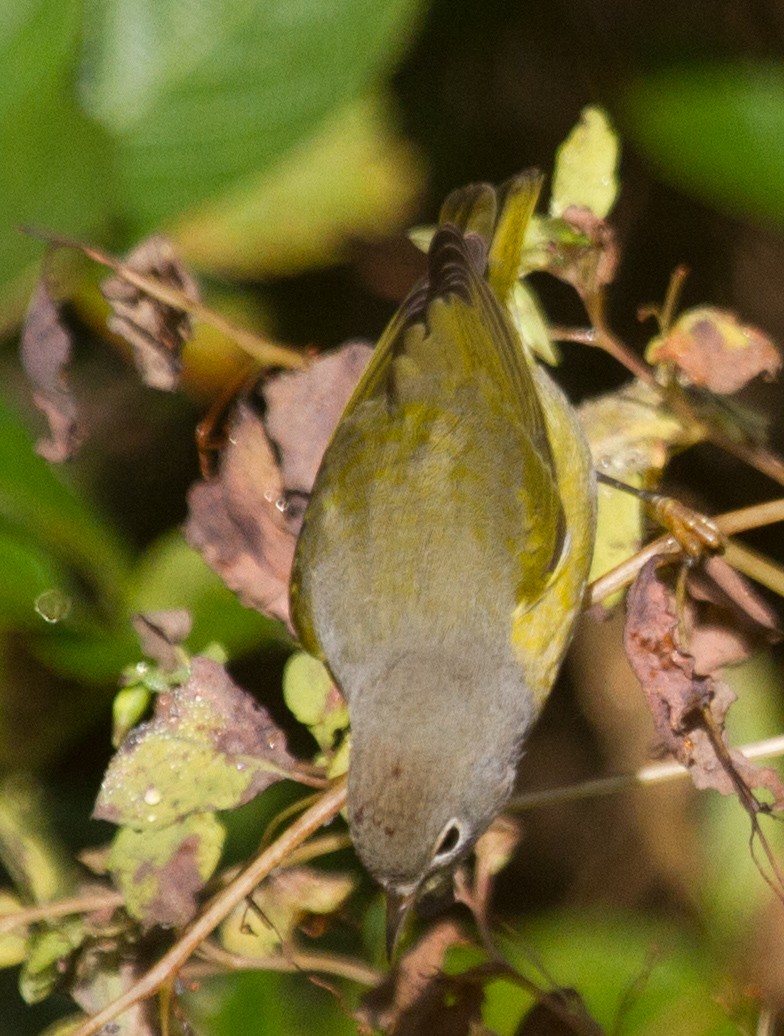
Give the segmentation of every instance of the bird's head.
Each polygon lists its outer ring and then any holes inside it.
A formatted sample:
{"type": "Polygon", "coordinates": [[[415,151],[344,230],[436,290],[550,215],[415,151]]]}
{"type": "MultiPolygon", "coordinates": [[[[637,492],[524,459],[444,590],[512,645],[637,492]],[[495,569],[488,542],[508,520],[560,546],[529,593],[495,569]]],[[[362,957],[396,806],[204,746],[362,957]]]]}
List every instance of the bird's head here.
{"type": "Polygon", "coordinates": [[[428,879],[451,868],[464,858],[507,801],[513,786],[521,741],[534,712],[527,704],[519,666],[498,668],[488,659],[483,672],[437,656],[408,655],[387,671],[377,694],[362,693],[360,706],[352,709],[352,751],[348,793],[350,829],[354,846],[362,862],[386,891],[388,902],[388,943],[390,949],[409,910],[428,879]],[[492,680],[495,693],[488,693],[487,680],[492,680]]]}

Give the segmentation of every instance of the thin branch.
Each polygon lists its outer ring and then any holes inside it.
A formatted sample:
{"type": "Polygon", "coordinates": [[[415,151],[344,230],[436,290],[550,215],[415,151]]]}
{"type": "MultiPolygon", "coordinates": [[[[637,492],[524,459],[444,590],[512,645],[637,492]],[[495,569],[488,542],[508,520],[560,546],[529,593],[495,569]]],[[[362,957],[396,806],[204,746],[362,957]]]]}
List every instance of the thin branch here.
{"type": "Polygon", "coordinates": [[[639,551],[593,581],[587,589],[585,606],[590,607],[600,604],[605,598],[630,585],[647,562],[657,556],[677,556],[683,553],[681,546],[670,533],[649,543],[639,551]]]}
{"type": "Polygon", "coordinates": [[[334,833],[312,839],[290,853],[284,862],[286,868],[298,866],[327,854],[344,850],[351,847],[352,843],[350,836],[346,833],[334,833]]]}
{"type": "MultiPolygon", "coordinates": [[[[652,785],[689,776],[689,770],[673,759],[643,767],[636,772],[591,780],[572,785],[530,793],[515,797],[508,808],[516,813],[546,805],[558,804],[618,793],[635,787],[652,785]]],[[[741,746],[738,750],[748,759],[784,757],[784,734],[760,741],[741,746]]]]}
{"type": "Polygon", "coordinates": [[[247,897],[268,874],[282,863],[292,851],[322,826],[332,820],[346,804],[346,779],[342,778],[320,796],[311,808],[292,823],[274,843],[265,849],[248,864],[231,884],[217,894],[164,956],[121,996],[76,1028],[70,1036],[93,1036],[125,1011],[153,995],[178,971],[211,933],[240,902],[247,897]]]}
{"type": "Polygon", "coordinates": [[[659,383],[652,368],[609,328],[604,317],[603,306],[598,300],[592,303],[586,298],[586,308],[594,326],[587,329],[555,326],[550,329],[553,339],[557,341],[570,341],[603,349],[637,378],[653,389],[686,426],[699,430],[700,436],[731,455],[764,474],[780,485],[784,485],[784,460],[765,447],[742,439],[733,438],[713,422],[697,414],[685,396],[678,390],[667,389],[659,383]]]}
{"type": "Polygon", "coordinates": [[[724,558],[728,564],[741,573],[780,596],[784,598],[784,568],[764,555],[734,541],[729,541],[724,552],[724,558]]]}
{"type": "MultiPolygon", "coordinates": [[[[684,552],[673,535],[667,534],[649,543],[638,552],[592,582],[588,589],[586,606],[590,607],[600,603],[607,597],[631,584],[638,573],[651,558],[658,556],[677,556],[684,552]]],[[[721,532],[725,536],[761,527],[784,520],[784,499],[778,499],[714,516],[712,520],[721,532]]],[[[724,555],[730,565],[737,559],[737,568],[752,578],[758,578],[754,573],[754,564],[761,577],[758,581],[779,593],[780,580],[784,577],[784,572],[772,561],[739,544],[729,541],[724,555]]]]}
{"type": "MultiPolygon", "coordinates": [[[[216,964],[221,970],[240,971],[311,972],[338,976],[368,987],[374,987],[383,977],[382,973],[360,960],[336,954],[302,952],[298,950],[289,952],[286,956],[276,955],[254,958],[232,953],[211,942],[204,942],[198,950],[198,955],[205,964],[216,964]]],[[[195,961],[187,966],[187,978],[215,974],[215,969],[195,961]]]]}
{"type": "Polygon", "coordinates": [[[120,892],[105,891],[84,895],[24,908],[9,914],[3,913],[0,917],[0,934],[41,921],[47,921],[56,918],[76,914],[88,914],[96,911],[123,907],[125,900],[120,892]]]}
{"type": "Polygon", "coordinates": [[[728,512],[714,519],[726,536],[784,521],[784,499],[779,499],[774,500],[728,512]]]}
{"type": "Polygon", "coordinates": [[[39,229],[26,227],[19,229],[24,233],[42,240],[51,245],[76,249],[92,260],[111,269],[125,281],[163,304],[193,316],[222,332],[262,365],[301,369],[308,367],[308,359],[302,353],[259,336],[235,324],[200,302],[189,297],[183,292],[150,276],[142,274],[100,249],[71,238],[55,235],[39,229]]]}

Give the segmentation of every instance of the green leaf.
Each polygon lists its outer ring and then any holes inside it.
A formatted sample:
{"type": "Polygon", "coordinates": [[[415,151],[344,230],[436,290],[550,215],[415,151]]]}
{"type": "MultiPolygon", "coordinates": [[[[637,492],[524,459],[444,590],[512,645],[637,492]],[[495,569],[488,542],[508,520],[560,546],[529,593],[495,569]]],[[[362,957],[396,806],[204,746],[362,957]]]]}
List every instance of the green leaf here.
{"type": "MultiPolygon", "coordinates": [[[[622,1030],[625,1036],[645,1036],[651,1032],[676,1033],[680,1036],[738,1036],[741,1005],[752,1006],[750,997],[744,998],[739,986],[729,989],[730,977],[718,969],[706,951],[671,926],[634,913],[614,914],[609,912],[581,915],[573,909],[566,913],[553,914],[530,926],[525,936],[534,944],[547,972],[560,984],[578,990],[592,1016],[609,1032],[622,1030]],[[735,1000],[732,1019],[725,1005],[735,1000]]],[[[524,971],[530,967],[529,953],[507,945],[509,961],[524,971]]],[[[492,1028],[494,1017],[489,1010],[485,1018],[492,1028]]]]}
{"type": "Polygon", "coordinates": [[[665,180],[715,206],[762,220],[784,221],[784,69],[780,63],[737,62],[681,66],[653,72],[632,82],[626,89],[621,108],[625,131],[665,180]]]}
{"type": "Polygon", "coordinates": [[[8,528],[19,528],[29,537],[38,541],[105,595],[109,601],[116,600],[126,576],[127,554],[117,535],[93,508],[69,486],[64,476],[35,453],[29,432],[7,405],[0,399],[0,520],[4,520],[8,528]]]}
{"type": "Polygon", "coordinates": [[[30,778],[18,774],[5,777],[0,785],[0,860],[13,881],[16,888],[27,900],[36,903],[48,902],[68,894],[73,890],[74,874],[73,865],[53,831],[48,808],[42,790],[30,778]]]}
{"type": "Polygon", "coordinates": [[[356,877],[346,874],[332,874],[309,867],[287,867],[270,876],[254,893],[254,902],[264,920],[248,918],[247,903],[240,903],[221,925],[220,940],[223,947],[230,952],[251,958],[261,958],[273,953],[282,945],[288,945],[297,927],[306,915],[330,915],[336,913],[352,892],[356,884],[356,877]]]}
{"type": "MultiPolygon", "coordinates": [[[[139,656],[138,641],[129,625],[123,626],[121,619],[119,628],[111,629],[98,626],[71,628],[66,623],[53,627],[41,636],[29,639],[28,648],[36,659],[53,672],[83,684],[104,685],[115,682],[121,670],[139,656]]],[[[105,702],[101,702],[95,707],[102,707],[105,702]]]]}
{"type": "Polygon", "coordinates": [[[190,814],[235,808],[277,781],[289,776],[295,762],[285,748],[285,739],[264,710],[231,681],[221,666],[203,657],[195,657],[189,682],[157,697],[155,718],[139,727],[123,741],[105,773],[94,816],[141,831],[150,831],[166,827],[190,814]]]}
{"type": "Polygon", "coordinates": [[[26,960],[19,979],[20,992],[24,1000],[29,1004],[39,1003],[50,995],[61,980],[64,969],[63,964],[84,940],[86,934],[81,919],[72,917],[62,921],[55,926],[47,927],[35,934],[30,941],[26,960]]]}
{"type": "Polygon", "coordinates": [[[550,215],[560,218],[570,206],[588,207],[599,219],[604,219],[613,207],[619,188],[617,173],[619,154],[619,143],[605,110],[591,106],[584,108],[579,122],[558,150],[557,154],[550,205],[550,215]]]}
{"type": "Polygon", "coordinates": [[[217,267],[236,276],[287,275],[305,267],[329,263],[345,257],[346,242],[350,237],[379,236],[396,230],[411,207],[424,171],[409,145],[394,136],[390,127],[391,115],[386,104],[373,98],[352,103],[334,114],[305,141],[286,154],[273,167],[254,174],[214,202],[210,201],[175,227],[172,233],[184,258],[197,266],[217,267]]]}
{"type": "Polygon", "coordinates": [[[410,36],[418,0],[339,0],[325,5],[321,0],[256,0],[230,5],[211,0],[190,6],[184,18],[179,0],[142,0],[130,6],[118,0],[94,0],[87,4],[86,24],[90,25],[85,96],[90,110],[107,126],[117,140],[121,193],[127,217],[137,232],[159,226],[162,221],[220,194],[253,173],[269,167],[312,133],[334,109],[346,104],[392,65],[410,36]]]}
{"type": "Polygon", "coordinates": [[[552,366],[557,366],[560,361],[560,355],[556,344],[551,340],[545,315],[537,297],[533,290],[525,281],[520,280],[515,283],[508,303],[511,316],[525,347],[538,357],[552,366]]]}
{"type": "MultiPolygon", "coordinates": [[[[741,1016],[753,1017],[755,1005],[739,988],[728,989],[728,976],[718,970],[707,953],[672,927],[633,913],[581,915],[573,909],[566,912],[553,912],[527,924],[525,949],[510,939],[500,939],[500,950],[507,961],[523,975],[531,974],[531,944],[544,972],[563,988],[576,990],[604,1032],[622,1032],[628,1036],[675,1032],[682,1036],[737,1036],[741,1016]],[[732,1003],[732,1019],[723,1005],[732,1003]]],[[[512,1036],[535,1001],[530,993],[505,977],[485,982],[482,1022],[500,1036],[512,1036]]],[[[474,947],[450,949],[444,970],[451,975],[485,963],[487,954],[474,947]]]]}
{"type": "Polygon", "coordinates": [[[185,994],[182,999],[195,1031],[212,1036],[232,1036],[261,1033],[265,1036],[293,1036],[297,1034],[316,1034],[320,1036],[357,1036],[357,1024],[343,1000],[310,982],[302,982],[302,975],[284,975],[267,972],[245,972],[227,976],[217,976],[203,983],[196,992],[185,994]]]}
{"type": "Polygon", "coordinates": [[[0,524],[0,556],[3,560],[3,577],[0,583],[0,626],[18,628],[22,627],[40,631],[44,628],[45,620],[37,609],[37,600],[47,592],[69,586],[69,579],[62,566],[57,563],[45,549],[18,531],[4,528],[0,524]]]}
{"type": "Polygon", "coordinates": [[[283,691],[286,704],[299,722],[307,726],[322,749],[328,752],[334,748],[337,732],[346,730],[349,724],[348,708],[335,686],[333,679],[322,663],[307,653],[302,651],[294,653],[287,661],[283,676],[283,691]]]}
{"type": "Polygon", "coordinates": [[[66,1018],[62,1018],[48,1026],[39,1036],[71,1036],[84,1021],[86,1016],[82,1013],[75,1015],[70,1015],[66,1018]]]}
{"type": "MultiPolygon", "coordinates": [[[[20,963],[25,959],[27,947],[27,928],[21,925],[19,928],[0,933],[0,968],[12,967],[20,963]]],[[[22,900],[5,890],[0,890],[0,919],[7,915],[12,915],[23,909],[22,900]]]]}
{"type": "Polygon", "coordinates": [[[115,881],[125,898],[125,908],[146,927],[157,925],[167,927],[184,925],[195,913],[199,893],[219,863],[225,835],[223,825],[210,813],[192,815],[172,825],[150,831],[136,831],[126,827],[119,831],[112,844],[109,866],[115,881]]]}
{"type": "Polygon", "coordinates": [[[152,699],[152,692],[144,685],[135,685],[122,688],[114,698],[112,710],[112,744],[116,748],[130,731],[139,721],[147,710],[152,699]]]}
{"type": "MultiPolygon", "coordinates": [[[[694,437],[678,418],[663,406],[657,394],[639,381],[634,381],[614,391],[584,402],[578,409],[580,421],[589,443],[596,468],[631,487],[654,489],[671,454],[693,443],[694,437]]],[[[636,552],[641,544],[645,512],[643,502],[631,494],[600,484],[598,488],[598,522],[590,579],[601,576],[636,552]]],[[[619,593],[603,603],[610,608],[620,598],[619,593]]]]}
{"type": "Polygon", "coordinates": [[[0,99],[0,153],[14,158],[0,165],[0,223],[5,229],[0,238],[0,285],[16,275],[23,264],[33,262],[41,255],[41,245],[12,232],[8,228],[27,223],[52,226],[75,235],[95,226],[107,211],[112,192],[108,187],[110,148],[107,136],[76,107],[72,78],[82,9],[81,0],[22,0],[18,3],[5,4],[0,15],[0,61],[6,86],[0,99]]]}

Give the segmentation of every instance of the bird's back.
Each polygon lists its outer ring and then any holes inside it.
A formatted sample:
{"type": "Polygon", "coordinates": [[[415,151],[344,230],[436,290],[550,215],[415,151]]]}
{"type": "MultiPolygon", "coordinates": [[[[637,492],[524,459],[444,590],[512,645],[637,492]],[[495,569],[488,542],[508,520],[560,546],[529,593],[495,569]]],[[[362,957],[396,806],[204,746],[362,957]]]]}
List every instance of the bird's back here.
{"type": "MultiPolygon", "coordinates": [[[[403,645],[409,640],[448,643],[450,639],[486,638],[488,646],[510,642],[515,611],[539,600],[559,565],[566,532],[555,463],[547,429],[554,424],[541,405],[536,371],[526,358],[508,318],[477,270],[475,249],[454,226],[439,229],[431,247],[429,283],[415,291],[381,344],[329,447],[309,505],[297,553],[293,596],[296,620],[311,649],[318,648],[337,677],[387,644],[403,645]]],[[[556,394],[546,405],[557,410],[561,398],[556,394]]]]}

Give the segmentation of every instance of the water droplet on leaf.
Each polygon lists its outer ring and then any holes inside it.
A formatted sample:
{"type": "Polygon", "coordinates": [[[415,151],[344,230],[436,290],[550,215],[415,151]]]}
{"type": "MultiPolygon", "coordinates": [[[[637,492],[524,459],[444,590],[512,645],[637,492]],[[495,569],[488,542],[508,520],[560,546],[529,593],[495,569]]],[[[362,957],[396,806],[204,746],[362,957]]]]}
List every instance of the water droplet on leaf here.
{"type": "Polygon", "coordinates": [[[35,611],[48,623],[55,624],[66,618],[70,612],[73,601],[69,595],[58,589],[50,589],[39,594],[34,603],[35,611]]]}

